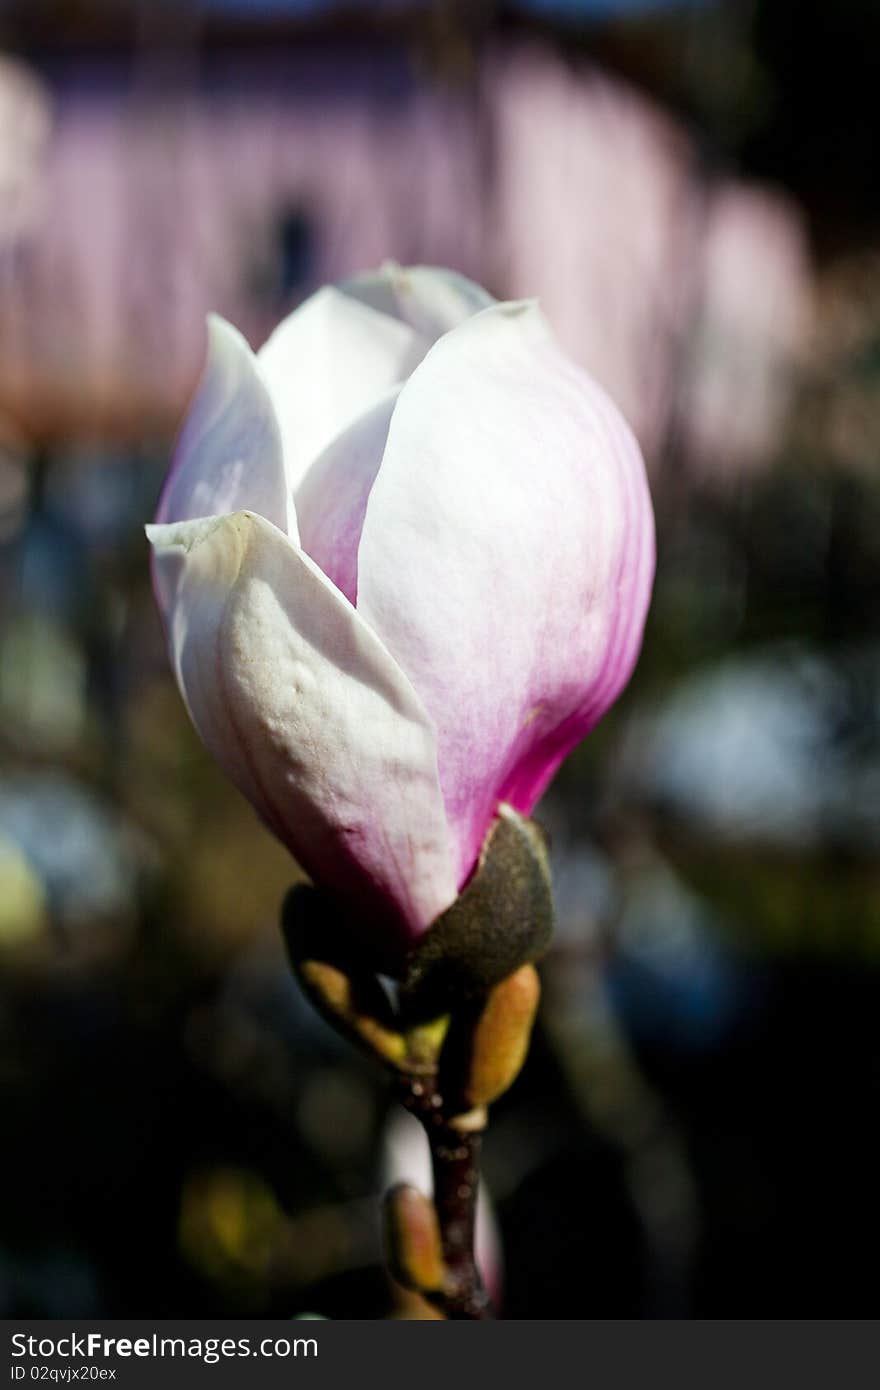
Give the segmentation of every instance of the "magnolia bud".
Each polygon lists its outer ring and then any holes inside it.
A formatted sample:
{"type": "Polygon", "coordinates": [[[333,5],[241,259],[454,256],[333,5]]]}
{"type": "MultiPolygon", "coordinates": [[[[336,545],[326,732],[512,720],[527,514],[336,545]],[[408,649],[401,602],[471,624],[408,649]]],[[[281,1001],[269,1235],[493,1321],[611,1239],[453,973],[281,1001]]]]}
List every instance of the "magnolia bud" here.
{"type": "MultiPolygon", "coordinates": [[[[654,573],[654,518],[639,445],[605,391],[566,357],[534,301],[498,303],[482,288],[442,268],[387,266],[312,295],[281,324],[256,355],[236,328],[211,316],[205,369],[180,435],[149,538],[154,548],[153,577],[174,671],[196,729],[224,770],[316,884],[332,897],[382,970],[402,978],[413,946],[422,972],[437,965],[436,946],[451,937],[456,978],[479,994],[535,956],[546,924],[530,910],[544,889],[506,875],[511,895],[474,914],[470,903],[484,895],[474,868],[501,806],[529,815],[564,758],[592,729],[627,683],[639,649],[654,573]]],[[[454,983],[444,966],[436,983],[454,983]]]]}
{"type": "MultiPolygon", "coordinates": [[[[531,1031],[540,998],[540,982],[534,966],[525,965],[491,991],[475,1025],[468,1029],[465,1058],[457,1058],[459,1067],[463,1060],[461,1088],[458,1093],[470,1108],[489,1106],[507,1090],[519,1074],[528,1050],[531,1031]]],[[[450,1037],[450,1047],[454,1047],[454,1040],[450,1037]]]]}
{"type": "Polygon", "coordinates": [[[282,923],[291,964],[305,994],[328,1023],[374,1056],[395,1067],[404,1067],[407,1059],[407,1042],[399,1030],[388,998],[382,986],[361,959],[355,946],[343,935],[333,932],[325,918],[328,905],[319,892],[308,885],[300,884],[292,889],[285,900],[282,923]]]}

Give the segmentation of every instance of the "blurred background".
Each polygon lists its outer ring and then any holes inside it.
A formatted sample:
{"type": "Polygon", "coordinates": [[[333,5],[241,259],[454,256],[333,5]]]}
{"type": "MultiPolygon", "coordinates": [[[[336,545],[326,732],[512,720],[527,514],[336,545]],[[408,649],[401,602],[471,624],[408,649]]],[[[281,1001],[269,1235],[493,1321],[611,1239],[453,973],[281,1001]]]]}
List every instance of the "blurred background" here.
{"type": "Polygon", "coordinates": [[[317,284],[393,259],[453,266],[504,297],[536,294],[568,349],[602,381],[630,418],[648,460],[658,524],[659,570],[643,657],[624,699],[564,770],[539,812],[553,834],[559,924],[530,1062],[495,1114],[485,1157],[495,1223],[485,1257],[504,1316],[522,1318],[874,1315],[880,1211],[880,891],[880,164],[877,157],[880,10],[873,0],[545,0],[335,4],[327,0],[0,0],[0,1314],[7,1316],[420,1316],[381,1271],[375,1192],[384,1175],[418,1173],[424,1155],[391,1106],[384,1082],[307,1010],[285,968],[277,927],[278,902],[297,871],[199,746],[171,680],[150,589],[143,522],[151,516],[180,415],[200,367],[208,308],[230,317],[255,343],[317,284]]]}

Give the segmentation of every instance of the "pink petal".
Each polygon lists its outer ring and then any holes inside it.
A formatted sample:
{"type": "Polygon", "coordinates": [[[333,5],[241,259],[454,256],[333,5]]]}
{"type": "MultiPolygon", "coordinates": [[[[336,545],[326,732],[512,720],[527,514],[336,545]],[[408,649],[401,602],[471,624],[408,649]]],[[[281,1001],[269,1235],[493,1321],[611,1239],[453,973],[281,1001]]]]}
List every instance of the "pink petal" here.
{"type": "Polygon", "coordinates": [[[499,800],[505,799],[528,814],[563,757],[595,724],[628,680],[640,643],[653,575],[653,519],[640,451],[630,430],[603,391],[562,355],[535,306],[514,303],[486,310],[441,339],[403,389],[393,416],[383,463],[369,498],[359,553],[358,607],[417,688],[437,729],[441,788],[456,845],[458,884],[467,879],[499,800]]]}

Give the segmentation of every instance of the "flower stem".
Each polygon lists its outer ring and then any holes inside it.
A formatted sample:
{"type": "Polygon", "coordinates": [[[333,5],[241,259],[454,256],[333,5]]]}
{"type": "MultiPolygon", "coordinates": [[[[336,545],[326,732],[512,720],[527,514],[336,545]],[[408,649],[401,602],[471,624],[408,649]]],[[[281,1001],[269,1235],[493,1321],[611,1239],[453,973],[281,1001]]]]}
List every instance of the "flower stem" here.
{"type": "Polygon", "coordinates": [[[423,1079],[408,1078],[404,1085],[403,1103],[422,1123],[430,1146],[434,1188],[433,1200],[437,1216],[447,1277],[442,1292],[424,1295],[451,1320],[480,1320],[492,1317],[492,1310],[475,1260],[474,1249],[483,1114],[471,1115],[449,1117],[444,1111],[443,1098],[430,1076],[423,1079]]]}
{"type": "Polygon", "coordinates": [[[451,1129],[429,1131],[434,1179],[434,1201],[438,1216],[445,1262],[449,1275],[449,1288],[445,1296],[447,1318],[482,1319],[491,1316],[488,1300],[474,1256],[475,1219],[482,1135],[478,1133],[461,1133],[451,1129]]]}

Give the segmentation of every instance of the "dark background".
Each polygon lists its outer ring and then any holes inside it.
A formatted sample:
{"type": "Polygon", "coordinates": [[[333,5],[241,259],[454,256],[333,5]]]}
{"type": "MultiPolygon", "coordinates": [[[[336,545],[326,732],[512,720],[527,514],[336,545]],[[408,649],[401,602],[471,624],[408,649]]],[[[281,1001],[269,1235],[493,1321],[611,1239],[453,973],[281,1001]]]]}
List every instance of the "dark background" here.
{"type": "Polygon", "coordinates": [[[457,266],[500,295],[537,294],[567,345],[621,401],[646,450],[658,524],[659,572],[642,661],[623,700],[565,768],[539,812],[553,833],[559,919],[533,1051],[519,1082],[495,1110],[485,1160],[499,1230],[491,1263],[505,1317],[870,1316],[877,1311],[880,940],[880,225],[880,9],[870,0],[755,0],[749,3],[304,4],[234,0],[190,6],[91,0],[0,0],[0,1313],[7,1317],[422,1316],[381,1273],[375,1194],[401,1144],[396,1172],[414,1177],[422,1156],[388,1131],[393,1112],[384,1081],[311,1015],[285,970],[276,909],[296,870],[198,745],[169,674],[150,590],[144,534],[201,355],[204,311],[224,311],[256,341],[314,285],[391,257],[457,266]]]}

